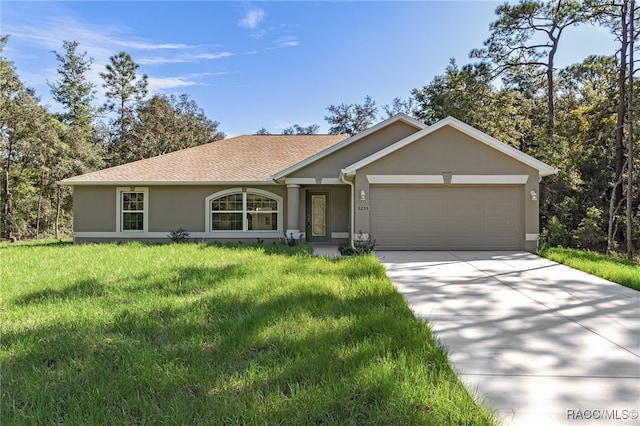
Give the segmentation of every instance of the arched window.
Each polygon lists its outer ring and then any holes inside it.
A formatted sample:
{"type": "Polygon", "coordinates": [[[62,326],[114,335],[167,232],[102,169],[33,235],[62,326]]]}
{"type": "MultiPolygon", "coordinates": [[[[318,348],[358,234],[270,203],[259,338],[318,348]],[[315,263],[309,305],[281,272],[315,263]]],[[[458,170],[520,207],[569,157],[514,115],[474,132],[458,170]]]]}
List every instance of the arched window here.
{"type": "Polygon", "coordinates": [[[277,233],[281,232],[281,225],[282,197],[259,189],[248,188],[244,192],[240,187],[213,194],[206,199],[207,207],[207,232],[270,232],[277,233]]]}

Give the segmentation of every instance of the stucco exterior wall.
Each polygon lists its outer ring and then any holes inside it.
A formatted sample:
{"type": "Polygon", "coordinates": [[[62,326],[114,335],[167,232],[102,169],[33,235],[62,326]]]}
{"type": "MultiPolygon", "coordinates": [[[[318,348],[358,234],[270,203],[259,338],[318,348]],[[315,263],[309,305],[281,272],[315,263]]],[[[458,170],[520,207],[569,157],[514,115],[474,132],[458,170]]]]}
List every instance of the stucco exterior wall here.
{"type": "MultiPolygon", "coordinates": [[[[539,175],[537,170],[490,147],[453,128],[444,127],[358,170],[355,179],[355,231],[362,230],[365,234],[370,232],[370,211],[369,200],[361,201],[357,195],[362,189],[368,195],[371,187],[366,175],[438,175],[443,176],[444,185],[451,185],[451,176],[460,175],[528,175],[527,183],[522,184],[524,224],[525,234],[537,235],[539,231],[539,202],[530,200],[530,191],[539,194],[539,175]]],[[[530,251],[537,251],[537,242],[530,239],[525,241],[524,248],[530,251]]]]}
{"type": "Polygon", "coordinates": [[[360,139],[349,145],[317,161],[290,174],[287,178],[319,178],[323,177],[334,178],[338,177],[341,169],[362,159],[406,137],[421,130],[404,122],[398,122],[394,123],[360,139]]]}
{"type": "Polygon", "coordinates": [[[94,186],[78,186],[73,188],[73,215],[74,232],[113,232],[116,228],[116,187],[94,186]]]}
{"type": "MultiPolygon", "coordinates": [[[[205,225],[206,204],[205,199],[209,196],[217,192],[233,188],[245,188],[247,187],[231,186],[154,186],[149,187],[149,232],[164,232],[181,227],[190,232],[206,232],[205,225]]],[[[254,185],[250,188],[257,188],[286,198],[286,188],[277,185],[259,186],[254,185]]],[[[285,198],[282,212],[284,223],[286,223],[286,200],[285,198]]]]}

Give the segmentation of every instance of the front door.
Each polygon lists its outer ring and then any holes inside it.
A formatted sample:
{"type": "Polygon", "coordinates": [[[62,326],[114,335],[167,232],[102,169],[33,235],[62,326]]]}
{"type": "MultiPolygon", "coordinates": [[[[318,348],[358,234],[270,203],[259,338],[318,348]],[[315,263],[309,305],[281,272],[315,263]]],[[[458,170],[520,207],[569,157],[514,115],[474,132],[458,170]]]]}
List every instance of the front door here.
{"type": "Polygon", "coordinates": [[[308,191],[306,199],[306,240],[309,242],[330,242],[331,238],[329,226],[329,192],[308,191]]]}

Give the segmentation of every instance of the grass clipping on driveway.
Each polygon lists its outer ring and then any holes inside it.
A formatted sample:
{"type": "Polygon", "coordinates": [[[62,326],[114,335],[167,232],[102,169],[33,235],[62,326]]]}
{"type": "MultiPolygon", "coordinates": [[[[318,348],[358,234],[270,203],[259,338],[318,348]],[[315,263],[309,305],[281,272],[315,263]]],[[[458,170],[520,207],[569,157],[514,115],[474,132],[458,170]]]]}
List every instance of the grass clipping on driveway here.
{"type": "Polygon", "coordinates": [[[225,248],[192,244],[152,245],[101,245],[39,244],[33,245],[0,245],[0,267],[2,304],[1,343],[0,424],[492,424],[491,414],[475,402],[458,380],[444,353],[432,337],[428,327],[415,319],[373,255],[343,259],[316,258],[303,251],[279,246],[225,248]]]}

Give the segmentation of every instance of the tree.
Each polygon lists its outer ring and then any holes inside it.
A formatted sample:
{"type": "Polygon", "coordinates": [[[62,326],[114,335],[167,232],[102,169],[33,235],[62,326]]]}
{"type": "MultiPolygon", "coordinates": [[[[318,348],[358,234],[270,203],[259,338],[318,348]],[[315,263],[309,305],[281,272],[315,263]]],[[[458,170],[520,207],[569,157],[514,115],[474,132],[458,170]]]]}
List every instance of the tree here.
{"type": "Polygon", "coordinates": [[[373,124],[376,120],[377,109],[374,102],[370,96],[366,96],[364,104],[348,104],[332,105],[326,108],[331,114],[323,118],[331,125],[329,130],[329,134],[346,134],[352,136],[365,130],[373,124]]]}
{"type": "Polygon", "coordinates": [[[124,162],[126,158],[130,156],[129,134],[135,122],[135,107],[147,94],[148,78],[145,73],[140,79],[135,73],[139,67],[132,59],[128,53],[122,52],[110,57],[110,63],[106,65],[106,72],[99,74],[104,81],[103,86],[106,90],[107,101],[102,108],[107,112],[117,114],[112,123],[113,135],[112,146],[115,156],[112,163],[117,164],[124,162]]]}
{"type": "MultiPolygon", "coordinates": [[[[2,190],[1,233],[4,238],[20,238],[24,236],[39,236],[44,207],[45,189],[50,181],[49,173],[55,148],[59,143],[57,128],[50,114],[41,106],[33,91],[25,87],[16,74],[11,62],[0,56],[0,157],[2,161],[2,190]]],[[[8,37],[0,37],[0,54],[8,40],[8,37]]]]}
{"type": "Polygon", "coordinates": [[[262,128],[258,130],[255,134],[258,135],[270,135],[270,133],[266,128],[262,127],[262,128]]]}
{"type": "Polygon", "coordinates": [[[124,160],[131,161],[159,155],[223,139],[225,135],[218,129],[219,123],[208,119],[201,108],[185,94],[178,97],[174,96],[155,95],[150,99],[139,104],[137,111],[137,118],[130,132],[130,141],[128,155],[124,160]]]}
{"type": "Polygon", "coordinates": [[[469,64],[459,67],[452,58],[443,75],[436,76],[427,86],[412,90],[413,115],[428,124],[432,124],[449,116],[454,117],[504,142],[525,150],[532,145],[531,140],[535,131],[530,118],[532,108],[530,99],[518,92],[507,87],[498,90],[492,84],[491,76],[485,64],[469,64]]]}
{"type": "Polygon", "coordinates": [[[547,102],[548,106],[547,129],[549,139],[553,144],[555,115],[554,96],[555,92],[554,81],[555,56],[557,52],[561,36],[566,28],[586,21],[590,16],[588,10],[580,2],[573,0],[557,0],[549,2],[545,2],[534,0],[522,0],[516,5],[505,3],[496,9],[498,19],[490,25],[491,33],[490,37],[484,42],[485,48],[472,50],[471,57],[491,60],[494,65],[493,71],[496,76],[511,68],[525,66],[532,66],[541,67],[546,75],[547,85],[547,102]],[[542,37],[541,42],[537,36],[542,37]]]}
{"type": "Polygon", "coordinates": [[[632,233],[634,181],[633,176],[634,154],[634,107],[633,103],[634,81],[634,56],[635,42],[639,35],[635,29],[636,22],[640,20],[640,16],[633,0],[612,1],[594,0],[589,2],[591,7],[597,12],[593,15],[594,20],[609,28],[620,43],[620,48],[617,53],[619,57],[618,88],[618,105],[616,117],[615,146],[615,153],[613,165],[614,176],[609,206],[609,213],[608,240],[607,251],[613,250],[617,215],[625,199],[623,192],[624,182],[624,169],[627,169],[626,213],[627,255],[629,259],[633,257],[632,233]]]}
{"type": "Polygon", "coordinates": [[[634,56],[635,40],[637,36],[635,29],[636,12],[635,1],[631,0],[629,7],[629,61],[628,84],[629,88],[628,103],[628,118],[627,147],[628,180],[627,185],[626,227],[626,254],[628,260],[633,260],[633,205],[634,191],[633,187],[634,179],[634,107],[633,99],[634,87],[634,56]]]}
{"type": "Polygon", "coordinates": [[[319,125],[313,124],[306,126],[302,126],[298,124],[294,124],[294,125],[287,128],[283,129],[282,134],[285,135],[308,135],[317,134],[319,129],[319,125]]]}
{"type": "Polygon", "coordinates": [[[63,123],[84,127],[91,125],[95,115],[95,109],[91,104],[95,99],[95,85],[88,80],[86,75],[91,69],[93,59],[87,56],[87,52],[77,53],[78,43],[75,41],[63,41],[64,55],[54,51],[55,56],[59,62],[58,73],[60,78],[53,84],[49,83],[53,99],[61,104],[66,111],[61,116],[63,123]]]}
{"type": "Polygon", "coordinates": [[[415,104],[414,106],[414,98],[409,98],[405,100],[399,97],[395,97],[390,105],[383,106],[383,108],[388,118],[389,118],[400,113],[403,113],[412,116],[414,113],[415,104]]]}

